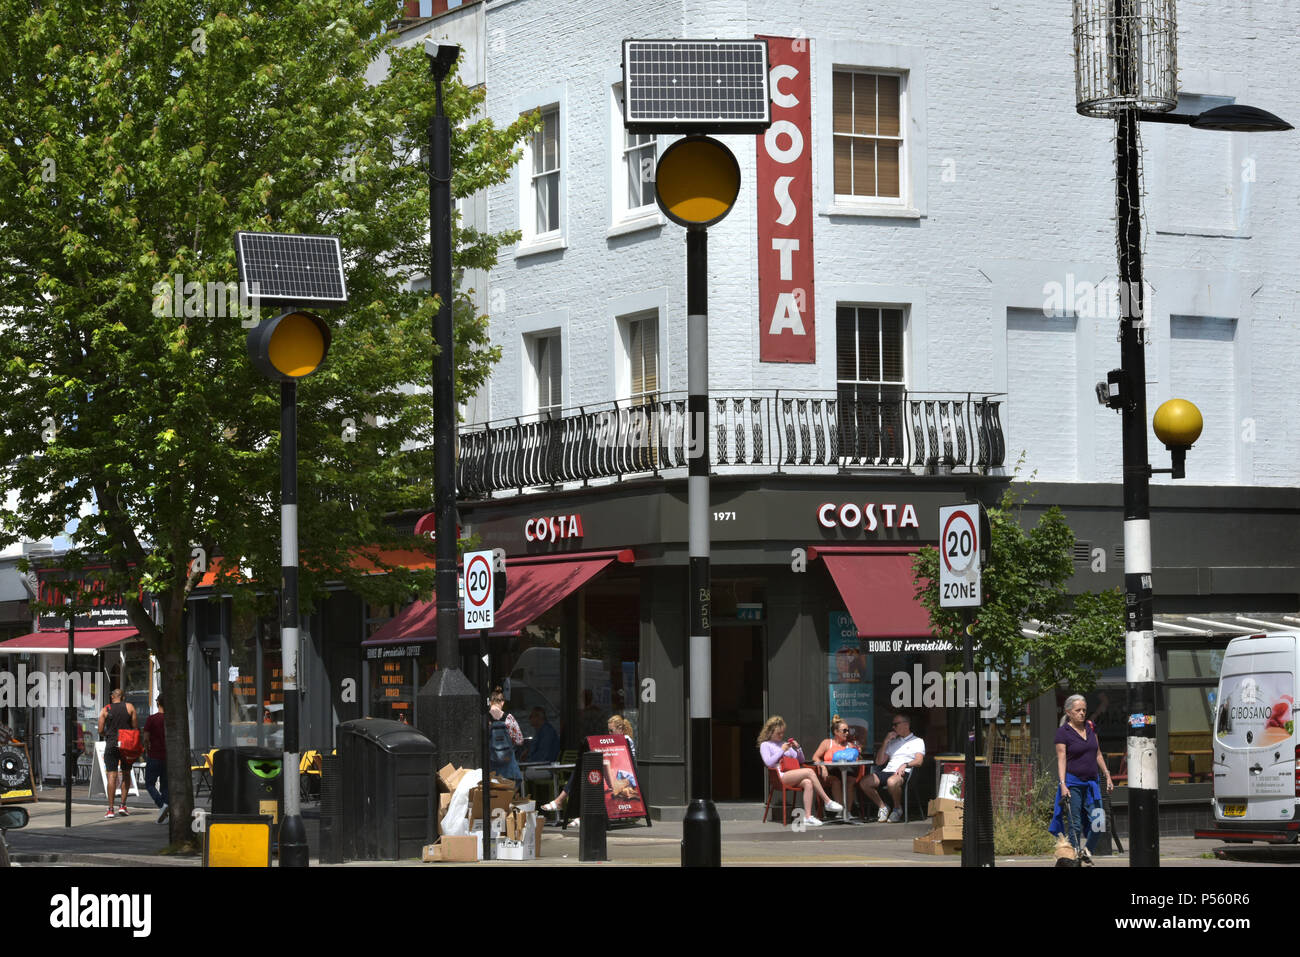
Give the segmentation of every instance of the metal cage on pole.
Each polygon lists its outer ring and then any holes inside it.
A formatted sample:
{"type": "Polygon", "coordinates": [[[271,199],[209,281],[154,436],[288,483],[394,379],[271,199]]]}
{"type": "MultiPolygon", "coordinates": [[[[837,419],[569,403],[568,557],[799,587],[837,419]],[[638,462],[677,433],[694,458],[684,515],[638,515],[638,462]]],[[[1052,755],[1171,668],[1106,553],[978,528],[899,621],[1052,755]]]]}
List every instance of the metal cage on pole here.
{"type": "Polygon", "coordinates": [[[1073,0],[1073,27],[1077,110],[1082,115],[1096,117],[1115,117],[1122,111],[1132,109],[1151,112],[1168,112],[1177,106],[1177,41],[1176,0],[1073,0]]]}

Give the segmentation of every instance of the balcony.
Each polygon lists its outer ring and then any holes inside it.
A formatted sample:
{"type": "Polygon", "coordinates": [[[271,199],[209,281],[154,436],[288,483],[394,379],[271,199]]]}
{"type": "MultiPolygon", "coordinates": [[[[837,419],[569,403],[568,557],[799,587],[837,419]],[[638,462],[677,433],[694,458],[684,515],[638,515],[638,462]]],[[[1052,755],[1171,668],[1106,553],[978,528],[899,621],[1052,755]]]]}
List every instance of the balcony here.
{"type": "MultiPolygon", "coordinates": [[[[829,472],[984,473],[1002,466],[1006,450],[999,412],[1005,396],[967,393],[912,393],[893,386],[852,386],[833,393],[775,391],[709,395],[709,451],[713,474],[823,474],[829,472]]],[[[688,426],[687,394],[663,393],[650,400],[621,400],[580,407],[547,417],[524,416],[460,428],[456,492],[461,499],[484,498],[499,493],[662,475],[684,475],[698,441],[688,426]]]]}

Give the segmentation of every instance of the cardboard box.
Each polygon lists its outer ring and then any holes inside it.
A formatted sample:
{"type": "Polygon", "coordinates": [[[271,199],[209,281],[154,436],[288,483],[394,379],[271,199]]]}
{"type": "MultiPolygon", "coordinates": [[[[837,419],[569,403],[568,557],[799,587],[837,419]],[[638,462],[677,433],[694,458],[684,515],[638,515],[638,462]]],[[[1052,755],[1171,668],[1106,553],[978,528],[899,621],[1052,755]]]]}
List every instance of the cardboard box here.
{"type": "Polygon", "coordinates": [[[932,840],[930,834],[923,837],[914,838],[913,851],[915,853],[937,856],[947,856],[961,853],[961,846],[959,842],[932,840]]]}
{"type": "Polygon", "coordinates": [[[449,793],[454,792],[459,782],[465,773],[465,769],[460,769],[449,763],[439,770],[438,776],[441,789],[449,793]]]}
{"type": "Polygon", "coordinates": [[[481,859],[481,834],[461,836],[442,836],[435,844],[424,846],[422,860],[426,862],[471,862],[481,859]]]}
{"type": "Polygon", "coordinates": [[[451,793],[444,792],[439,794],[439,801],[438,820],[441,822],[447,811],[451,801],[452,797],[451,793]]]}
{"type": "Polygon", "coordinates": [[[963,825],[964,815],[961,810],[954,811],[950,810],[936,813],[930,819],[933,826],[937,828],[955,826],[959,828],[963,825]]]}
{"type": "MultiPolygon", "coordinates": [[[[498,809],[505,816],[510,810],[515,793],[515,782],[508,780],[502,781],[494,777],[490,782],[491,793],[490,800],[491,815],[496,818],[498,809]]],[[[471,822],[478,820],[482,810],[482,787],[478,786],[469,790],[469,815],[471,822]]]]}
{"type": "Polygon", "coordinates": [[[964,801],[945,798],[937,798],[931,800],[928,805],[927,816],[932,817],[937,814],[951,811],[958,812],[962,811],[964,805],[964,801]]]}
{"type": "Polygon", "coordinates": [[[929,836],[931,840],[954,842],[960,844],[963,839],[963,827],[959,824],[955,825],[937,826],[930,832],[929,836]]]}

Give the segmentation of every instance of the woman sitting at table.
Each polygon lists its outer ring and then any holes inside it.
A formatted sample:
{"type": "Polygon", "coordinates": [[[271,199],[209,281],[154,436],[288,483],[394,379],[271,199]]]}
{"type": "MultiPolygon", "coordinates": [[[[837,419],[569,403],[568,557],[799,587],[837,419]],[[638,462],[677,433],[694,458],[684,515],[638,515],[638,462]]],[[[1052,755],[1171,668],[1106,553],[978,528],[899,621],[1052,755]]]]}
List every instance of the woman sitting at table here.
{"type": "MultiPolygon", "coordinates": [[[[822,741],[813,757],[814,762],[854,761],[860,759],[860,751],[854,742],[850,726],[837,714],[832,717],[831,728],[831,737],[822,741]]],[[[817,771],[823,785],[829,784],[831,794],[836,801],[844,801],[841,795],[842,783],[841,775],[833,768],[825,766],[818,766],[817,771]]],[[[853,779],[855,783],[860,780],[865,769],[865,765],[861,765],[853,772],[853,779]]]]}
{"type": "Polygon", "coordinates": [[[794,739],[786,740],[786,725],[782,717],[775,715],[767,720],[758,738],[758,745],[763,762],[770,769],[776,771],[783,786],[790,788],[797,788],[803,790],[804,826],[821,826],[822,822],[812,814],[812,800],[814,794],[822,800],[827,810],[833,813],[842,811],[842,805],[828,796],[818,780],[818,776],[812,768],[803,767],[804,756],[802,750],[794,739]]]}

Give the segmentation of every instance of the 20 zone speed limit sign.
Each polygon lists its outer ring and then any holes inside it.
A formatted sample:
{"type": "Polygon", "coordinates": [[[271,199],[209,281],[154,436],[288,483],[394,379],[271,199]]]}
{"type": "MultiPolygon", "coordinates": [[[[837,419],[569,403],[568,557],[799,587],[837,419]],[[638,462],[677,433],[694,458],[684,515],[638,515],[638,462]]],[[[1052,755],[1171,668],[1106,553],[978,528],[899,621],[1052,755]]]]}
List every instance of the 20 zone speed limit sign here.
{"type": "Polygon", "coordinates": [[[486,629],[494,626],[494,598],[493,551],[467,552],[464,563],[464,588],[465,594],[463,624],[466,629],[486,629]]]}
{"type": "Polygon", "coordinates": [[[968,503],[960,505],[939,508],[940,544],[940,607],[978,607],[981,603],[981,543],[980,539],[981,519],[979,503],[968,503]]]}

